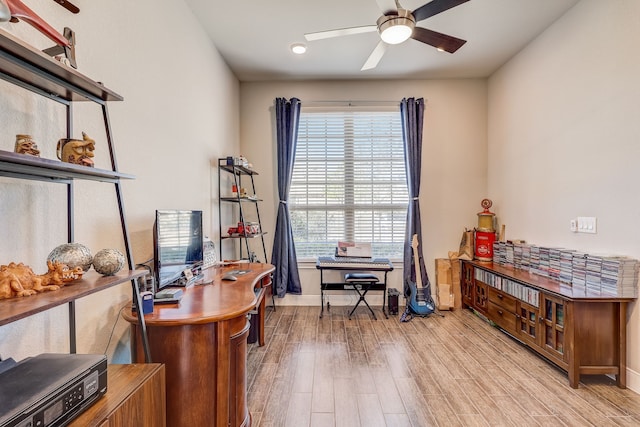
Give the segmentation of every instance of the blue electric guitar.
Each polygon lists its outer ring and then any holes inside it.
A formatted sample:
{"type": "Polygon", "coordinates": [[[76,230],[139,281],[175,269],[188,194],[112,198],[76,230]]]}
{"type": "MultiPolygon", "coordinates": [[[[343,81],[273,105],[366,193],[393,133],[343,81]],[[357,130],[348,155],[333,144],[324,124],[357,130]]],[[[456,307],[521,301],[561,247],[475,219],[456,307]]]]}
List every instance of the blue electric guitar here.
{"type": "Polygon", "coordinates": [[[418,241],[417,234],[413,234],[412,243],[415,269],[416,283],[413,283],[409,278],[407,281],[410,293],[408,297],[408,307],[413,314],[422,316],[426,316],[435,312],[435,304],[431,295],[430,285],[424,286],[422,283],[422,277],[420,269],[420,259],[418,251],[418,241]]]}

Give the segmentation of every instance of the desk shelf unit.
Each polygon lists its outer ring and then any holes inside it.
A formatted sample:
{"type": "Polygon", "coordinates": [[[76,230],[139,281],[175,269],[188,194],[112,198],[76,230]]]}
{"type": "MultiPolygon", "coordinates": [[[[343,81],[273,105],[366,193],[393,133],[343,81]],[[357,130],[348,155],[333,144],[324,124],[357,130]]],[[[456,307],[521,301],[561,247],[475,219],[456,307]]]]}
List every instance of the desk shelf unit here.
{"type": "Polygon", "coordinates": [[[252,169],[239,165],[227,165],[227,158],[218,158],[219,207],[220,229],[220,259],[223,260],[223,248],[222,241],[228,239],[240,239],[239,252],[239,260],[245,256],[250,257],[251,251],[250,241],[259,240],[261,243],[263,259],[262,262],[267,262],[267,255],[264,237],[265,233],[263,230],[260,217],[259,204],[262,200],[257,198],[254,177],[259,174],[252,169]],[[251,234],[246,233],[241,233],[234,235],[230,235],[227,230],[223,230],[222,209],[222,203],[229,203],[238,206],[238,221],[244,224],[248,222],[249,208],[255,216],[259,227],[259,232],[251,234]],[[238,191],[235,196],[222,196],[229,191],[223,188],[222,172],[231,174],[233,184],[238,191]],[[251,195],[241,195],[240,189],[244,188],[243,185],[243,177],[245,182],[250,180],[250,185],[251,195]]]}
{"type": "MultiPolygon", "coordinates": [[[[87,272],[82,279],[67,285],[58,291],[42,293],[18,300],[0,301],[0,326],[65,303],[69,304],[70,353],[76,353],[75,300],[130,280],[132,287],[134,304],[142,306],[136,279],[147,274],[146,270],[135,270],[124,211],[121,184],[121,179],[133,179],[133,176],[118,171],[112,138],[107,105],[108,101],[123,101],[122,97],[101,84],[90,79],[73,69],[60,63],[5,31],[0,29],[0,79],[66,106],[66,137],[70,139],[73,127],[73,103],[90,101],[101,106],[112,170],[94,168],[0,150],[0,176],[18,179],[43,181],[66,185],[67,201],[67,242],[74,242],[74,180],[87,180],[114,184],[129,270],[120,272],[114,276],[101,276],[94,272],[87,272]]],[[[151,361],[146,340],[146,328],[143,316],[139,322],[144,334],[146,362],[151,361]]]]}
{"type": "Polygon", "coordinates": [[[581,374],[604,374],[615,375],[618,387],[626,389],[626,340],[627,304],[636,298],[626,296],[606,294],[572,286],[553,279],[537,275],[525,270],[489,263],[469,261],[461,261],[461,286],[463,306],[473,309],[493,322],[501,329],[568,373],[569,385],[574,388],[578,388],[581,374]]]}

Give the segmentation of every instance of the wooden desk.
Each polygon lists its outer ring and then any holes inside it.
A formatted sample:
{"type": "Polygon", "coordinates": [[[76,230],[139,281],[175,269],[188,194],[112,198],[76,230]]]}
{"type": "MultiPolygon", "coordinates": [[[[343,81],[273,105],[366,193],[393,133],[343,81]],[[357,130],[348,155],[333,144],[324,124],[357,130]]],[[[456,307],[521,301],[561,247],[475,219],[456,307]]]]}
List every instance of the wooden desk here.
{"type": "MultiPolygon", "coordinates": [[[[153,313],[145,315],[146,326],[152,360],[166,365],[167,427],[205,425],[220,427],[250,426],[250,418],[246,400],[247,390],[246,375],[247,339],[249,328],[247,313],[256,307],[262,297],[262,316],[264,316],[264,287],[271,285],[271,274],[275,269],[273,265],[253,263],[236,266],[205,269],[204,285],[194,285],[186,290],[179,305],[155,305],[153,313]],[[238,276],[238,281],[222,281],[221,277],[227,270],[248,269],[248,273],[238,276]]],[[[126,312],[122,316],[131,323],[132,355],[135,362],[144,362],[141,339],[136,313],[126,312]]],[[[263,328],[260,329],[261,341],[264,341],[263,328]]]]}

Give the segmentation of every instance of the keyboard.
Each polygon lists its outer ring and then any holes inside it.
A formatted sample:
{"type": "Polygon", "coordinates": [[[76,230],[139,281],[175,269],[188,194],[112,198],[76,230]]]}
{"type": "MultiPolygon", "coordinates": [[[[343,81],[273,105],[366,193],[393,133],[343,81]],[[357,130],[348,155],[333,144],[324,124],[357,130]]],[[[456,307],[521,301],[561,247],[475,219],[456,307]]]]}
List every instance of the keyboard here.
{"type": "Polygon", "coordinates": [[[321,269],[345,269],[368,270],[376,270],[389,271],[393,270],[393,266],[389,260],[385,258],[366,258],[344,257],[318,257],[316,265],[316,268],[321,269]]]}

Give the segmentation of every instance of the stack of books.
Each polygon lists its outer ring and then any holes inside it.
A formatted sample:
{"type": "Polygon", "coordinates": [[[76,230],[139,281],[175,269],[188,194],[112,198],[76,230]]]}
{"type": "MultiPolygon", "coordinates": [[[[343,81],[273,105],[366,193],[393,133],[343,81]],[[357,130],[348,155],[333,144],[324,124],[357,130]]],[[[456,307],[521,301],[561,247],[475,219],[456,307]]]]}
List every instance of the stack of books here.
{"type": "Polygon", "coordinates": [[[550,261],[550,248],[546,247],[540,247],[540,257],[538,269],[538,274],[544,277],[549,277],[550,261]]]}
{"type": "Polygon", "coordinates": [[[572,280],[571,282],[574,287],[585,288],[586,290],[586,260],[588,254],[583,252],[575,251],[572,256],[572,280]]]}
{"type": "Polygon", "coordinates": [[[550,248],[549,253],[549,277],[557,280],[560,276],[560,256],[562,249],[560,248],[550,248]]]}
{"type": "Polygon", "coordinates": [[[494,251],[493,262],[508,267],[513,267],[539,275],[557,280],[563,284],[569,285],[575,289],[582,289],[586,292],[620,296],[625,297],[638,297],[637,283],[640,272],[640,261],[625,256],[614,256],[596,255],[570,249],[553,248],[522,243],[495,242],[493,246],[494,251]]]}
{"type": "Polygon", "coordinates": [[[540,247],[538,246],[532,245],[530,249],[530,260],[529,271],[535,273],[539,271],[540,261],[540,247]]]}
{"type": "Polygon", "coordinates": [[[602,257],[597,255],[589,254],[588,253],[586,261],[586,287],[588,291],[596,292],[600,292],[601,286],[601,279],[602,257]]]}
{"type": "Polygon", "coordinates": [[[572,274],[573,256],[574,250],[564,249],[560,251],[560,269],[559,278],[558,278],[561,282],[571,284],[572,282],[572,274]]]}
{"type": "Polygon", "coordinates": [[[638,273],[639,265],[637,260],[625,257],[603,257],[601,267],[601,292],[608,294],[621,294],[622,296],[637,297],[637,289],[636,284],[638,277],[638,273]]]}

